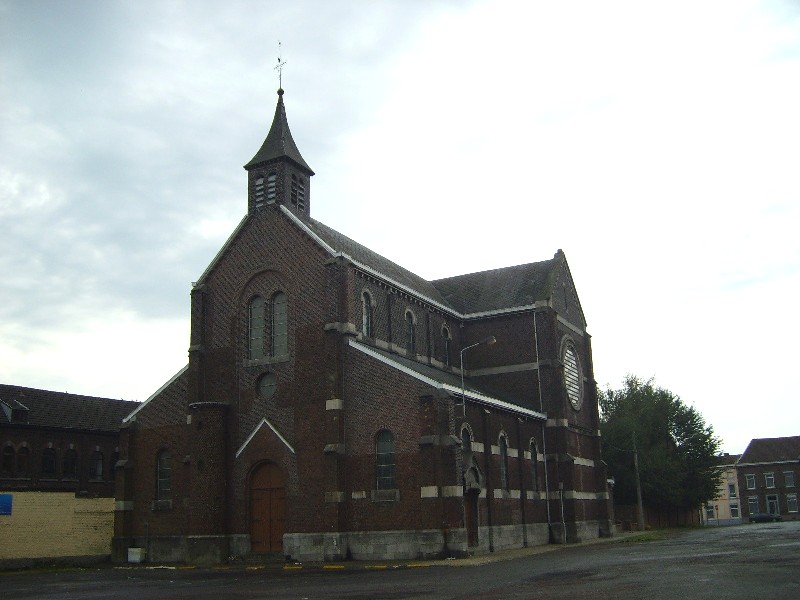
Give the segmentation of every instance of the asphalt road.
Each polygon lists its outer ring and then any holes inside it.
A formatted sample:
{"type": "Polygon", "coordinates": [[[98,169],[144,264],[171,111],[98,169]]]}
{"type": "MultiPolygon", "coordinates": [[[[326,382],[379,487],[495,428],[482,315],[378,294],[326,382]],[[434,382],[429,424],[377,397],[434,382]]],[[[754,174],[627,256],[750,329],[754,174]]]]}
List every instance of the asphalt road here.
{"type": "Polygon", "coordinates": [[[380,564],[344,563],[337,565],[307,565],[290,571],[279,567],[257,568],[238,566],[223,569],[111,568],[0,573],[0,596],[3,600],[79,598],[84,599],[133,598],[137,600],[192,599],[348,599],[520,599],[645,598],[649,599],[700,598],[800,598],[800,521],[783,523],[697,529],[656,533],[650,541],[615,540],[594,544],[540,548],[509,552],[471,559],[417,564],[380,564]]]}

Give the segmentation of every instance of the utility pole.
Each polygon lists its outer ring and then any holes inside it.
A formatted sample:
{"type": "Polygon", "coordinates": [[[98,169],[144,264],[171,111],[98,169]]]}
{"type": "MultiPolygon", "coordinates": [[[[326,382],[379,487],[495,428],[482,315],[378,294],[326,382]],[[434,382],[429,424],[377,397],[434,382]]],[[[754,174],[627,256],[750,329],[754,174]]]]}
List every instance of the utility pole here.
{"type": "Polygon", "coordinates": [[[644,531],[644,515],[642,499],[640,478],[638,460],[638,452],[636,442],[636,434],[634,430],[633,436],[634,466],[638,508],[638,523],[639,531],[644,531]]]}

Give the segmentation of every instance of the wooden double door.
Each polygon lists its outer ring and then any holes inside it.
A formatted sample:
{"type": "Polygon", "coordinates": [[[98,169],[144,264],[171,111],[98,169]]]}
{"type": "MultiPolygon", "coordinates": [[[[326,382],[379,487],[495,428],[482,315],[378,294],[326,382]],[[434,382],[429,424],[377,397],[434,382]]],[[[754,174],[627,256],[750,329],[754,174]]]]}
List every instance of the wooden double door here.
{"type": "Polygon", "coordinates": [[[250,527],[251,551],[261,553],[282,551],[282,541],[285,525],[285,487],[284,476],[275,463],[263,463],[254,470],[250,478],[250,527]]]}

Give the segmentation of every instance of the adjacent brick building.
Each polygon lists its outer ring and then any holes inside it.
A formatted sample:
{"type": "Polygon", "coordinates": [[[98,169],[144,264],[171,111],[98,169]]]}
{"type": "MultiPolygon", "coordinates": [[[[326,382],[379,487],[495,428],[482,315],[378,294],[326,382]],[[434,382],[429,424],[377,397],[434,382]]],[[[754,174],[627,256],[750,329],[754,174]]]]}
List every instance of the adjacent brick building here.
{"type": "Polygon", "coordinates": [[[191,335],[188,364],[125,420],[118,473],[114,550],[119,561],[132,546],[145,548],[150,561],[218,562],[255,553],[277,553],[300,560],[413,558],[456,555],[608,535],[606,472],[601,462],[596,387],[585,317],[563,251],[544,261],[429,282],[310,217],[312,171],[291,138],[281,89],[273,122],[264,143],[247,166],[247,214],[191,290],[191,335]]]}
{"type": "Polygon", "coordinates": [[[783,520],[797,520],[800,516],[798,509],[797,483],[800,478],[800,436],[774,438],[760,438],[751,440],[746,449],[736,464],[743,519],[746,523],[753,514],[763,513],[780,515],[783,520]]]}
{"type": "Polygon", "coordinates": [[[93,397],[0,384],[0,533],[0,563],[25,564],[35,559],[98,556],[109,556],[113,527],[114,487],[114,468],[119,452],[119,431],[123,418],[140,404],[135,402],[93,397]]]}

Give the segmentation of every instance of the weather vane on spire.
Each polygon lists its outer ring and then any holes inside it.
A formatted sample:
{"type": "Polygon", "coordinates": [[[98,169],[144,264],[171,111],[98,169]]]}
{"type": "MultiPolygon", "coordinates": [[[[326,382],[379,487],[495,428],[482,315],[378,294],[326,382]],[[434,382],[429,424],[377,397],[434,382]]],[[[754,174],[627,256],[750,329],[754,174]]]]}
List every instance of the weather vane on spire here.
{"type": "Polygon", "coordinates": [[[286,63],[286,61],[282,60],[282,52],[281,43],[279,40],[278,44],[279,48],[277,64],[275,67],[279,74],[279,88],[282,89],[282,70],[286,63]]]}

